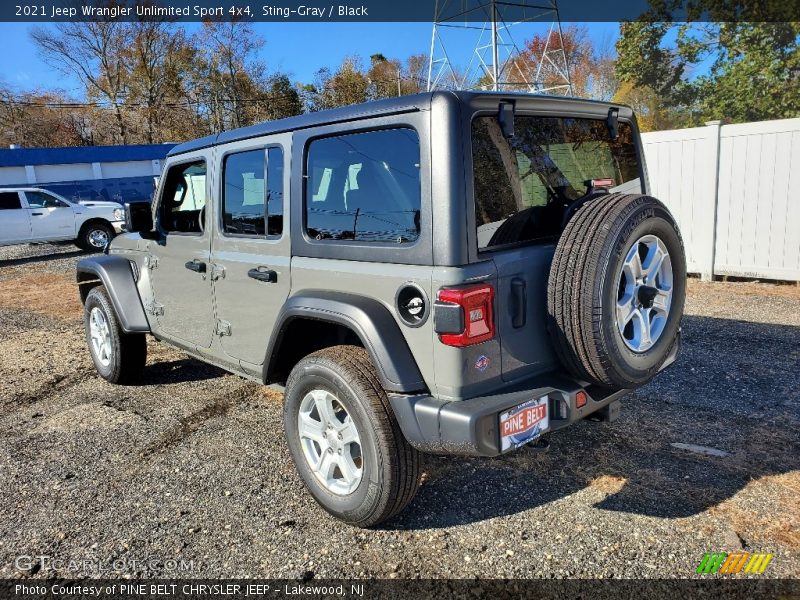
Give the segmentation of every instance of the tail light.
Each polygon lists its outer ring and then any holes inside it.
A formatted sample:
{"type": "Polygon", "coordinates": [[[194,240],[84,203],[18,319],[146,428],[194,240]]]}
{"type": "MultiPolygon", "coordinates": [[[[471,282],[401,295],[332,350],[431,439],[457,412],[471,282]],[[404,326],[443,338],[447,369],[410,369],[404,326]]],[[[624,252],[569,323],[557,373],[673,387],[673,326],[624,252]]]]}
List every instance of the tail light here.
{"type": "Polygon", "coordinates": [[[463,288],[451,289],[443,289],[438,292],[435,315],[436,329],[442,343],[452,346],[461,347],[477,344],[493,338],[495,334],[493,311],[494,288],[487,284],[482,284],[463,288]],[[437,318],[437,313],[441,314],[445,318],[437,318]]]}

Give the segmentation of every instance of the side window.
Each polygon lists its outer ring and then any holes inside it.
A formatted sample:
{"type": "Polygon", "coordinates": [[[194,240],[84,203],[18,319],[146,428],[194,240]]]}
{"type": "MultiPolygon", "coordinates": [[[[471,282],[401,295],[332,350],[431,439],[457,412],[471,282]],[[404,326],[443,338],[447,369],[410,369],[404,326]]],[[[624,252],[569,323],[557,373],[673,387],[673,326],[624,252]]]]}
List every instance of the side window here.
{"type": "Polygon", "coordinates": [[[265,160],[264,149],[231,154],[225,157],[223,166],[224,178],[223,207],[223,229],[225,233],[234,234],[263,236],[265,232],[264,200],[265,194],[264,180],[265,160]]]}
{"type": "Polygon", "coordinates": [[[31,208],[61,208],[69,206],[66,203],[51,195],[41,192],[30,191],[25,193],[27,202],[31,208]]]}
{"type": "Polygon", "coordinates": [[[224,178],[223,207],[222,211],[224,232],[230,234],[262,236],[279,236],[282,232],[283,210],[283,150],[278,147],[270,147],[265,150],[260,149],[232,154],[225,157],[223,166],[224,178]],[[265,161],[267,165],[267,176],[265,181],[265,161]]]}
{"type": "Polygon", "coordinates": [[[421,199],[419,138],[414,130],[407,128],[389,129],[318,139],[310,143],[307,156],[307,187],[305,193],[306,217],[306,231],[310,237],[320,240],[352,240],[366,242],[383,242],[406,243],[415,241],[419,237],[421,199]]]}
{"type": "Polygon", "coordinates": [[[2,192],[0,195],[0,210],[21,209],[21,203],[18,192],[2,192]]]}
{"type": "Polygon", "coordinates": [[[206,161],[196,161],[196,162],[180,164],[170,167],[165,176],[166,178],[159,208],[159,225],[166,232],[174,232],[198,234],[203,232],[202,223],[206,201],[206,161]]]}

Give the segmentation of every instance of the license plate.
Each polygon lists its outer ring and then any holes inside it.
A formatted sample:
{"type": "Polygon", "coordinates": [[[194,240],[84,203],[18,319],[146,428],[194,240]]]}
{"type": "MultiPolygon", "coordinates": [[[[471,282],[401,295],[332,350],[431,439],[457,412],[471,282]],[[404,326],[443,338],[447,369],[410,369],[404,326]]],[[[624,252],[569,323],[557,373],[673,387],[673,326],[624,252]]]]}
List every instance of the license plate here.
{"type": "Polygon", "coordinates": [[[500,414],[499,421],[501,451],[518,447],[534,440],[549,429],[548,397],[544,396],[537,399],[532,399],[500,414]]]}

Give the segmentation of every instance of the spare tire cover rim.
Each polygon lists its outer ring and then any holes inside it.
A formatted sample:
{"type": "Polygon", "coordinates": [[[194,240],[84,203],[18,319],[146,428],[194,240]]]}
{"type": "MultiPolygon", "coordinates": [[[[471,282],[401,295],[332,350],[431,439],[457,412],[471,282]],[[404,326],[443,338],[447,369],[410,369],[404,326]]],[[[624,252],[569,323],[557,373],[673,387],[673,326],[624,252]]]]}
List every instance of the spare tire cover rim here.
{"type": "Polygon", "coordinates": [[[669,318],[673,292],[673,275],[671,259],[665,243],[657,236],[649,234],[637,239],[627,251],[618,283],[616,311],[616,320],[617,330],[626,346],[634,352],[646,352],[656,344],[663,333],[669,318]]]}

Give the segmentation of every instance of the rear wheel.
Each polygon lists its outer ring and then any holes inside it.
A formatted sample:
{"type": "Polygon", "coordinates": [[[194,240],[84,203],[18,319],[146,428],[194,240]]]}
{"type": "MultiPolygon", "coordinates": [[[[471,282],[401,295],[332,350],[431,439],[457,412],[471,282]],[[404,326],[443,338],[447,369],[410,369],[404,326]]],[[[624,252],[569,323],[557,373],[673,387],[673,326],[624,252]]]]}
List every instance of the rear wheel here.
{"type": "Polygon", "coordinates": [[[112,304],[104,287],[98,286],[92,289],[87,296],[84,308],[85,333],[91,356],[97,371],[103,378],[112,383],[129,384],[136,382],[141,376],[146,360],[146,339],[144,334],[128,334],[122,331],[112,304]]]}
{"type": "Polygon", "coordinates": [[[302,359],[293,369],[288,379],[285,392],[284,423],[287,443],[298,472],[315,500],[329,513],[350,524],[366,527],[382,522],[403,510],[415,495],[420,481],[420,454],[405,441],[367,353],[363,348],[352,346],[337,346],[316,352],[302,359]]]}
{"type": "Polygon", "coordinates": [[[563,365],[580,380],[608,387],[631,388],[644,384],[656,374],[670,354],[678,336],[685,298],[686,263],[680,234],[672,216],[663,204],[654,198],[642,195],[611,194],[599,197],[581,207],[568,223],[556,248],[548,284],[548,325],[555,348],[563,365]]]}

